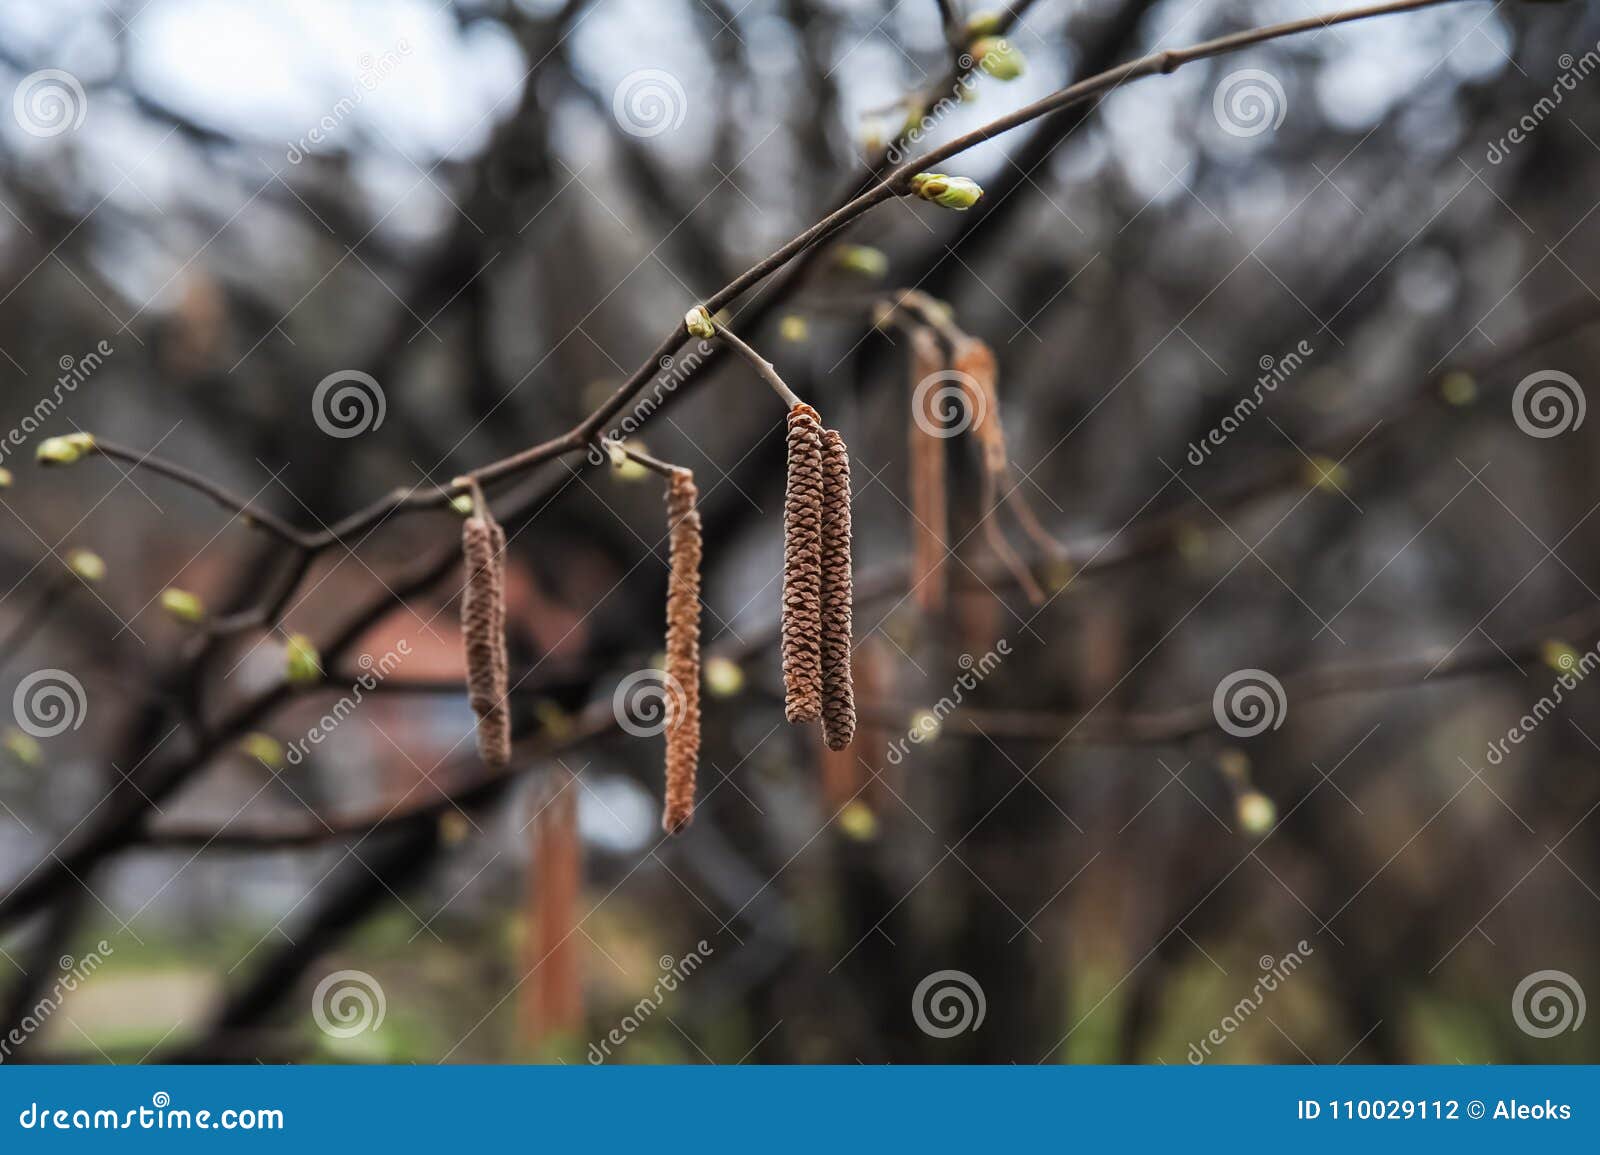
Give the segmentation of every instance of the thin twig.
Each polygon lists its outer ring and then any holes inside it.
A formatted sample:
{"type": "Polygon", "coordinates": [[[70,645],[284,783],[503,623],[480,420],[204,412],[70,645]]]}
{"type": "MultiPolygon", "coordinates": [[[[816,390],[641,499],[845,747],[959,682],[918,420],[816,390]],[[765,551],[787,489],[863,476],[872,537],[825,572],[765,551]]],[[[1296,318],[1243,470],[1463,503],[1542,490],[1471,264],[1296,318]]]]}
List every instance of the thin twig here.
{"type": "Polygon", "coordinates": [[[192,470],[148,453],[143,453],[105,441],[96,436],[94,443],[94,453],[164,476],[201,494],[253,526],[258,526],[300,549],[313,549],[313,537],[303,533],[274,514],[229,492],[219,484],[192,470]]]}
{"type": "Polygon", "coordinates": [[[736,351],[781,398],[789,410],[803,403],[785,383],[772,363],[764,358],[753,348],[724,324],[719,322],[715,334],[736,351]]]}

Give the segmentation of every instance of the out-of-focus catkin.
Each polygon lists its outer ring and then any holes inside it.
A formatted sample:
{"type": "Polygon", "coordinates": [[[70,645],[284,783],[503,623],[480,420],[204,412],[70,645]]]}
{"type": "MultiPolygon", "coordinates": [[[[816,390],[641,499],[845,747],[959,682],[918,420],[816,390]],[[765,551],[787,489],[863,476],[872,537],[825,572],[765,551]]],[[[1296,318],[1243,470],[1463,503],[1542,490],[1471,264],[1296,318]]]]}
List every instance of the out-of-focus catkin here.
{"type": "Polygon", "coordinates": [[[461,604],[461,624],[464,637],[469,700],[477,721],[477,744],[484,763],[492,768],[503,768],[510,760],[511,737],[504,595],[504,532],[481,503],[478,512],[463,521],[463,550],[466,568],[466,583],[461,604]]]}
{"type": "Polygon", "coordinates": [[[985,469],[994,475],[1002,471],[1008,463],[998,397],[998,365],[993,352],[987,343],[975,337],[968,336],[956,343],[952,351],[952,366],[965,396],[971,415],[970,431],[982,448],[985,469]]]}
{"type": "Polygon", "coordinates": [[[821,427],[816,411],[803,403],[789,411],[787,438],[787,477],[784,516],[784,561],[781,634],[782,665],[785,683],[785,714],[790,723],[815,722],[822,713],[822,513],[824,496],[821,427]]]}
{"type": "Polygon", "coordinates": [[[851,743],[856,727],[852,667],[853,609],[851,530],[851,483],[848,451],[841,435],[833,429],[823,432],[823,476],[824,484],[821,555],[822,571],[822,642],[821,655],[823,682],[822,721],[826,746],[840,751],[851,743]]]}
{"type": "MultiPolygon", "coordinates": [[[[986,479],[997,500],[985,503],[985,510],[992,512],[992,506],[1002,501],[1009,506],[1025,534],[1050,557],[1059,561],[1066,558],[1066,549],[1045,530],[1020,486],[1011,483],[998,386],[998,363],[990,345],[978,338],[966,335],[953,348],[952,363],[973,414],[970,431],[979,443],[986,479]]],[[[1038,605],[1043,596],[1030,577],[1021,581],[1030,598],[1038,605]]],[[[1007,547],[997,545],[996,549],[1015,573],[1016,565],[1006,557],[1007,547]]],[[[991,532],[991,538],[1000,532],[997,527],[991,532]]]]}
{"type": "Polygon", "coordinates": [[[577,797],[580,787],[569,776],[556,783],[529,826],[532,841],[528,879],[529,918],[522,951],[524,972],[532,977],[524,988],[522,1014],[524,1039],[536,1049],[549,1043],[574,1038],[582,1031],[584,1017],[582,937],[579,933],[582,875],[582,844],[577,821],[577,797]]]}
{"type": "Polygon", "coordinates": [[[676,468],[671,474],[667,494],[670,564],[667,605],[666,652],[669,703],[672,710],[667,729],[665,802],[662,827],[669,833],[678,833],[691,822],[694,810],[698,756],[700,747],[700,687],[701,683],[700,620],[701,563],[703,546],[701,520],[697,505],[697,489],[691,471],[676,468]]]}
{"type": "Polygon", "coordinates": [[[947,591],[946,561],[948,534],[948,504],[946,484],[946,443],[933,402],[939,390],[918,386],[947,368],[938,338],[930,328],[918,328],[911,332],[910,379],[913,410],[908,427],[909,484],[912,514],[912,550],[911,583],[917,605],[926,612],[939,612],[945,607],[947,591]]]}

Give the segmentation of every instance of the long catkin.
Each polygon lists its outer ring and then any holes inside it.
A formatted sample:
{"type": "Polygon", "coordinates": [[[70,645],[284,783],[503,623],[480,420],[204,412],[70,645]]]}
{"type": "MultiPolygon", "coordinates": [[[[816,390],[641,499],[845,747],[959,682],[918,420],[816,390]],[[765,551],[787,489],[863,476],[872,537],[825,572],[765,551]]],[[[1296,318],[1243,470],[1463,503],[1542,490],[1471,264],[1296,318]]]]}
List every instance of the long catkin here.
{"type": "Polygon", "coordinates": [[[506,647],[503,564],[505,545],[504,533],[485,508],[463,521],[463,550],[466,567],[466,584],[461,603],[461,621],[464,638],[469,700],[477,720],[476,733],[480,756],[490,768],[502,768],[510,761],[511,731],[508,703],[508,660],[506,647]]]}
{"type": "Polygon", "coordinates": [[[528,881],[531,910],[522,953],[524,972],[532,977],[525,988],[522,1010],[524,1040],[536,1048],[550,1042],[573,1038],[582,1030],[584,1018],[582,939],[578,933],[582,882],[582,846],[577,817],[578,785],[568,777],[542,805],[530,827],[532,843],[528,881]]]}
{"type": "Polygon", "coordinates": [[[839,432],[829,429],[823,433],[823,473],[824,487],[821,556],[822,571],[821,652],[823,683],[822,718],[825,744],[832,750],[842,750],[852,742],[856,728],[852,667],[853,607],[851,529],[851,483],[848,451],[839,432]]]}
{"type": "Polygon", "coordinates": [[[992,349],[981,339],[969,336],[956,343],[952,351],[952,368],[956,373],[971,413],[970,431],[982,448],[985,470],[996,475],[1005,469],[1007,458],[1003,428],[1000,416],[998,392],[998,365],[992,349]]]}
{"type": "Polygon", "coordinates": [[[674,834],[686,827],[693,817],[698,756],[700,747],[700,686],[701,682],[700,619],[701,558],[703,549],[701,520],[697,507],[697,487],[689,470],[679,469],[672,471],[667,494],[670,563],[666,639],[669,702],[678,707],[669,719],[667,732],[664,830],[674,834]]]}
{"type": "MultiPolygon", "coordinates": [[[[1003,503],[1009,506],[1025,534],[1050,557],[1058,561],[1066,558],[1066,549],[1045,530],[1020,485],[1012,484],[998,391],[998,364],[992,349],[979,338],[967,336],[955,345],[952,360],[974,415],[970,431],[979,443],[985,472],[991,486],[998,494],[996,504],[1003,503]]],[[[1030,590],[1029,597],[1038,605],[1042,596],[1030,590]]],[[[1030,578],[1022,583],[1037,589],[1030,578]]]]}
{"type": "Polygon", "coordinates": [[[946,448],[932,404],[937,388],[922,388],[919,401],[919,385],[946,369],[942,348],[933,330],[919,327],[911,333],[910,373],[913,411],[908,427],[908,451],[913,540],[911,578],[915,601],[924,612],[940,612],[946,604],[947,580],[945,564],[949,531],[946,483],[946,448]]]}
{"type": "Polygon", "coordinates": [[[822,714],[821,613],[823,480],[821,426],[815,410],[803,403],[789,411],[787,435],[788,464],[784,516],[784,561],[781,636],[782,664],[785,683],[785,714],[790,723],[815,722],[822,714]]]}

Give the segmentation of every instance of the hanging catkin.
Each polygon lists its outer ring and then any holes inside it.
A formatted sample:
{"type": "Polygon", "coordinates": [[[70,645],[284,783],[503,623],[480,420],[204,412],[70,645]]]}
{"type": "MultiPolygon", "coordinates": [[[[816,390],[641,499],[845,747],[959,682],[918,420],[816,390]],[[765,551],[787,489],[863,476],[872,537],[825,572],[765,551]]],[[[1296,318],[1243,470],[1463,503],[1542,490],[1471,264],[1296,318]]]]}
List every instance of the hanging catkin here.
{"type": "Polygon", "coordinates": [[[504,533],[481,501],[475,514],[463,521],[463,550],[466,568],[466,584],[461,603],[461,622],[465,645],[469,699],[477,721],[477,744],[484,763],[494,769],[507,765],[511,750],[511,732],[508,702],[508,661],[506,649],[503,564],[505,545],[504,533]]]}
{"type": "Polygon", "coordinates": [[[851,484],[848,452],[841,435],[833,429],[823,432],[823,475],[824,485],[821,552],[822,572],[822,640],[821,655],[823,682],[822,721],[826,746],[837,752],[851,743],[856,727],[852,669],[852,616],[851,484]]]}
{"type": "Polygon", "coordinates": [[[984,467],[992,474],[997,474],[1005,468],[1007,457],[998,401],[998,366],[994,355],[987,343],[975,337],[967,336],[956,343],[952,351],[952,367],[962,388],[971,416],[970,431],[982,448],[984,467]]]}
{"type": "Polygon", "coordinates": [[[803,404],[794,406],[789,413],[787,437],[788,466],[784,515],[784,561],[781,636],[782,664],[785,683],[785,715],[792,724],[816,721],[822,713],[821,617],[823,478],[821,428],[815,409],[803,404]]]}
{"type": "Polygon", "coordinates": [[[948,511],[946,485],[946,443],[933,404],[939,389],[922,385],[947,368],[940,343],[933,330],[921,327],[911,332],[910,370],[913,412],[908,427],[909,485],[911,498],[913,539],[911,577],[915,601],[926,612],[939,612],[945,605],[947,576],[945,570],[948,534],[948,511]]]}
{"type": "MultiPolygon", "coordinates": [[[[953,365],[973,413],[970,431],[979,443],[985,472],[998,495],[997,500],[1009,506],[1022,529],[1033,542],[1049,556],[1059,561],[1066,558],[1066,549],[1044,529],[1021,487],[1011,482],[998,390],[998,365],[992,349],[979,338],[967,336],[956,343],[953,352],[953,365]]],[[[1038,604],[1039,598],[1030,591],[1029,596],[1038,604]]],[[[1023,583],[1026,590],[1031,583],[1031,578],[1023,583]]]]}
{"type": "Polygon", "coordinates": [[[527,882],[529,917],[522,950],[523,970],[529,981],[523,986],[522,1037],[535,1050],[550,1042],[576,1037],[583,1027],[584,1011],[582,940],[579,929],[582,876],[582,846],[577,819],[577,797],[580,787],[568,775],[557,782],[529,825],[532,842],[527,882]]]}
{"type": "Polygon", "coordinates": [[[666,639],[669,702],[674,706],[667,728],[665,804],[662,827],[669,833],[677,833],[689,824],[693,816],[700,737],[700,598],[702,546],[701,520],[697,507],[697,489],[690,470],[676,469],[671,473],[667,495],[670,562],[666,639]]]}

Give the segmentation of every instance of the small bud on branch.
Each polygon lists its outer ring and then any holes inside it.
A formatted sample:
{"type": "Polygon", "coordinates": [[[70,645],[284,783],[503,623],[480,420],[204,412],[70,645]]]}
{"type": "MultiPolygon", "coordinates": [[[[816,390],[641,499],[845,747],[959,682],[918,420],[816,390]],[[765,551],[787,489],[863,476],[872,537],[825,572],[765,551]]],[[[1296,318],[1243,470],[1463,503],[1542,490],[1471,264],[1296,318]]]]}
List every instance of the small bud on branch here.
{"type": "Polygon", "coordinates": [[[889,259],[885,253],[874,247],[862,245],[844,245],[838,249],[835,257],[836,263],[841,270],[874,280],[881,280],[889,272],[889,259]]]}
{"type": "Polygon", "coordinates": [[[287,640],[285,650],[285,666],[286,678],[291,686],[303,687],[317,684],[323,679],[323,671],[319,652],[310,638],[303,634],[292,634],[287,640]]]}
{"type": "Polygon", "coordinates": [[[36,448],[36,459],[39,464],[49,466],[62,466],[74,464],[96,449],[93,434],[81,432],[47,439],[36,448]]]}
{"type": "Polygon", "coordinates": [[[80,548],[69,551],[65,560],[68,568],[83,581],[94,583],[103,581],[107,572],[106,564],[100,556],[89,550],[80,548]]]}
{"type": "Polygon", "coordinates": [[[998,36],[991,35],[981,37],[972,43],[971,51],[978,68],[987,75],[1001,81],[1008,81],[1016,79],[1023,75],[1026,67],[1024,58],[1020,51],[1007,40],[998,36]]]}
{"type": "Polygon", "coordinates": [[[966,35],[972,39],[997,36],[1002,30],[1003,19],[1000,12],[993,10],[980,10],[969,17],[966,24],[966,35]]]}
{"type": "Polygon", "coordinates": [[[206,615],[202,599],[192,592],[176,588],[169,588],[162,591],[159,600],[162,609],[177,621],[193,624],[203,621],[206,615]]]}
{"type": "Polygon", "coordinates": [[[259,732],[252,732],[240,740],[239,750],[246,755],[254,758],[270,769],[275,770],[282,767],[284,760],[284,750],[282,744],[269,735],[259,732]]]}
{"type": "Polygon", "coordinates": [[[964,211],[976,205],[983,195],[981,187],[970,178],[927,172],[914,175],[910,183],[911,191],[922,199],[959,211],[964,211]]]}
{"type": "Polygon", "coordinates": [[[703,305],[696,305],[685,314],[685,327],[689,334],[698,338],[708,340],[716,335],[716,327],[708,310],[703,305]]]}

